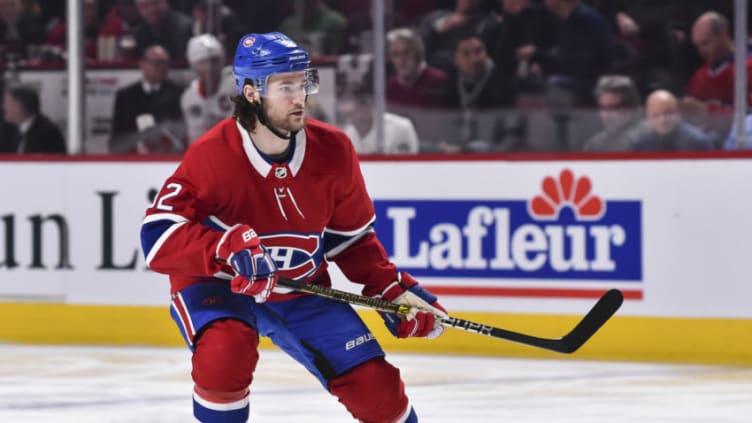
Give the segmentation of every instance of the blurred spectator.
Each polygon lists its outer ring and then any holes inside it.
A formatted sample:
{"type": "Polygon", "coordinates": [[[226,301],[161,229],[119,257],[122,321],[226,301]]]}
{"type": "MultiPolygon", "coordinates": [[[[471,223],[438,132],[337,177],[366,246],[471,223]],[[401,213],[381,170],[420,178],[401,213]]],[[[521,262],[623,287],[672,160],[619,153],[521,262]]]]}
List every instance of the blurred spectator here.
{"type": "Polygon", "coordinates": [[[446,85],[445,106],[455,112],[455,117],[444,123],[456,128],[457,133],[439,145],[439,150],[445,152],[474,151],[486,151],[499,149],[508,150],[508,147],[491,146],[501,141],[498,137],[503,125],[504,115],[499,109],[512,106],[515,102],[516,96],[514,88],[508,79],[504,77],[488,55],[485,44],[481,38],[473,32],[458,35],[454,52],[454,69],[450,74],[446,85]],[[491,134],[483,133],[486,128],[491,128],[491,134]]]}
{"type": "Polygon", "coordinates": [[[187,127],[188,142],[190,143],[212,127],[218,122],[232,114],[233,108],[230,97],[236,94],[236,87],[231,69],[224,67],[225,59],[225,50],[216,37],[210,34],[203,34],[190,38],[186,54],[189,63],[196,76],[182,94],[180,104],[184,120],[187,127]]]}
{"type": "Polygon", "coordinates": [[[288,0],[255,0],[251,1],[245,0],[223,0],[223,3],[236,13],[244,28],[251,29],[256,33],[263,33],[277,31],[282,20],[288,16],[291,8],[288,0]],[[258,12],[263,10],[263,14],[258,12]]]}
{"type": "Polygon", "coordinates": [[[39,96],[34,88],[22,85],[7,88],[3,97],[3,110],[5,120],[16,128],[11,138],[11,150],[19,154],[42,153],[66,153],[66,144],[61,130],[46,116],[41,112],[39,96]]]}
{"type": "Polygon", "coordinates": [[[222,45],[226,51],[234,51],[240,39],[246,32],[237,14],[223,3],[221,0],[197,0],[192,7],[193,27],[192,34],[195,36],[203,34],[214,34],[222,45]]]}
{"type": "Polygon", "coordinates": [[[44,40],[45,36],[44,27],[30,14],[23,11],[21,0],[0,0],[0,48],[2,48],[2,56],[6,61],[23,59],[36,54],[32,51],[39,47],[44,40]]]}
{"type": "Polygon", "coordinates": [[[15,128],[10,124],[3,119],[0,119],[0,154],[10,154],[16,152],[14,148],[15,136],[15,128]]]}
{"type": "MultiPolygon", "coordinates": [[[[0,154],[11,153],[15,153],[15,134],[16,132],[14,127],[4,119],[0,119],[0,154]]],[[[0,92],[4,92],[4,81],[0,80],[0,92]]],[[[2,102],[0,102],[0,115],[4,116],[4,112],[2,109],[2,102]]]]}
{"type": "Polygon", "coordinates": [[[128,61],[138,59],[138,53],[136,50],[136,41],[133,34],[135,27],[141,22],[133,0],[114,0],[105,16],[99,32],[98,49],[98,56],[100,60],[124,60],[128,61]]]}
{"type": "Polygon", "coordinates": [[[24,5],[24,10],[34,16],[39,23],[39,24],[48,29],[52,27],[64,19],[66,11],[67,5],[65,1],[28,0],[22,0],[22,4],[24,5]]]}
{"type": "Polygon", "coordinates": [[[109,144],[109,150],[113,153],[176,153],[184,150],[184,128],[180,106],[180,99],[182,88],[168,78],[170,56],[162,46],[154,45],[145,49],[139,65],[142,75],[142,79],[118,90],[116,94],[113,110],[113,122],[109,144]]]}
{"type": "Polygon", "coordinates": [[[418,33],[408,28],[398,28],[387,32],[387,51],[389,60],[394,70],[394,74],[387,80],[386,97],[391,106],[434,108],[443,106],[443,99],[447,78],[446,73],[427,64],[425,60],[425,48],[423,42],[418,33]]]}
{"type": "MultiPolygon", "coordinates": [[[[690,122],[703,127],[706,131],[716,135],[718,139],[724,139],[731,126],[733,115],[734,89],[734,44],[729,32],[729,22],[725,17],[715,12],[706,12],[697,19],[692,29],[692,40],[705,64],[695,71],[685,89],[685,96],[681,102],[682,113],[690,122]]],[[[747,54],[747,84],[748,92],[752,91],[752,58],[747,54]]]]}
{"type": "Polygon", "coordinates": [[[599,114],[603,127],[602,131],[594,135],[586,141],[583,147],[583,151],[627,151],[631,150],[642,129],[642,117],[641,102],[637,88],[629,77],[622,75],[610,75],[599,78],[595,91],[595,95],[599,114]]]}
{"type": "Polygon", "coordinates": [[[175,10],[181,13],[188,15],[191,13],[192,8],[196,1],[197,0],[168,0],[170,9],[175,10]]]}
{"type": "MultiPolygon", "coordinates": [[[[396,26],[414,26],[425,16],[438,7],[441,2],[433,0],[401,0],[398,7],[395,7],[394,14],[394,21],[396,26]]],[[[445,0],[444,3],[449,3],[445,0]]],[[[346,0],[341,1],[346,2],[346,0]]]]}
{"type": "Polygon", "coordinates": [[[279,31],[293,38],[313,55],[335,55],[341,53],[346,40],[344,36],[347,28],[348,21],[343,15],[328,7],[320,0],[303,0],[294,2],[296,9],[293,14],[284,19],[280,25],[279,31]],[[302,5],[302,11],[297,9],[302,5]]]}
{"type": "Polygon", "coordinates": [[[509,80],[503,76],[489,56],[484,42],[481,37],[473,32],[469,32],[459,35],[456,39],[453,62],[454,68],[450,73],[446,88],[445,103],[447,107],[463,109],[472,108],[497,108],[511,106],[515,100],[515,91],[509,80]]]}
{"type": "Polygon", "coordinates": [[[595,5],[611,23],[619,40],[632,48],[637,53],[637,64],[628,69],[630,75],[636,79],[638,88],[644,95],[658,88],[665,88],[677,93],[682,91],[691,73],[699,64],[699,60],[690,41],[690,31],[693,21],[710,6],[719,6],[720,0],[592,0],[588,3],[595,5]]]}
{"type": "Polygon", "coordinates": [[[547,49],[539,49],[533,44],[517,51],[518,60],[529,60],[530,64],[529,72],[534,76],[545,78],[554,75],[561,79],[565,78],[569,80],[567,84],[577,98],[583,98],[584,93],[590,93],[597,78],[610,70],[614,59],[613,55],[614,41],[613,34],[606,20],[599,12],[577,0],[545,0],[546,7],[559,19],[559,26],[553,30],[554,40],[553,46],[547,49]]]}
{"type": "Polygon", "coordinates": [[[183,59],[188,41],[192,35],[193,22],[189,16],[169,8],[167,0],[135,0],[135,6],[141,21],[132,31],[136,41],[137,50],[141,51],[148,46],[157,44],[163,46],[173,60],[183,59]]]}
{"type": "MultiPolygon", "coordinates": [[[[740,149],[748,149],[752,148],[752,112],[748,111],[745,120],[745,139],[740,146],[737,143],[737,135],[739,130],[735,121],[730,131],[723,144],[723,149],[729,150],[740,149]]],[[[752,103],[752,92],[748,92],[748,102],[752,103]]]]}
{"type": "Polygon", "coordinates": [[[646,130],[635,143],[634,150],[639,151],[676,151],[699,150],[709,150],[714,148],[712,139],[699,129],[688,123],[682,121],[679,112],[678,102],[675,96],[666,90],[657,90],[648,96],[646,103],[646,116],[647,126],[646,130]]]}
{"type": "Polygon", "coordinates": [[[745,139],[740,146],[737,142],[738,127],[734,124],[728,136],[724,142],[723,148],[727,150],[744,149],[748,149],[752,148],[752,114],[747,114],[745,118],[745,139]]]}
{"type": "MultiPolygon", "coordinates": [[[[547,51],[553,44],[554,29],[558,24],[555,17],[545,8],[536,2],[529,0],[500,0],[503,18],[494,36],[492,56],[496,64],[504,75],[518,79],[518,87],[529,78],[529,58],[528,51],[547,51]]],[[[524,88],[528,88],[526,83],[524,88]]]]}
{"type": "Polygon", "coordinates": [[[454,52],[455,40],[459,34],[472,33],[487,43],[491,40],[499,21],[497,16],[484,10],[482,0],[456,0],[454,9],[439,9],[425,16],[420,22],[420,31],[426,45],[428,63],[448,72],[452,67],[452,59],[454,52]]]}
{"type": "Polygon", "coordinates": [[[370,92],[362,90],[358,92],[350,93],[338,98],[338,113],[343,125],[343,131],[350,137],[356,150],[360,154],[371,154],[375,153],[398,154],[417,153],[419,148],[418,138],[412,122],[407,118],[388,112],[383,115],[384,135],[383,140],[377,139],[375,123],[376,119],[372,96],[370,92]]]}
{"type": "MultiPolygon", "coordinates": [[[[94,60],[97,59],[97,44],[99,33],[99,25],[100,23],[98,13],[99,0],[83,0],[84,38],[84,53],[86,58],[94,60]]],[[[65,56],[61,53],[67,50],[67,27],[66,22],[60,22],[48,31],[46,41],[47,46],[53,47],[56,54],[46,58],[48,60],[52,59],[65,60],[65,56]]]]}
{"type": "MultiPolygon", "coordinates": [[[[365,54],[372,53],[373,49],[373,27],[374,23],[372,13],[372,0],[361,0],[357,1],[347,0],[325,0],[326,5],[346,18],[347,22],[346,30],[344,36],[345,42],[342,43],[340,54],[365,54]]],[[[387,29],[399,26],[393,19],[397,9],[404,7],[403,1],[401,0],[399,5],[384,4],[385,11],[385,24],[387,29]]]]}

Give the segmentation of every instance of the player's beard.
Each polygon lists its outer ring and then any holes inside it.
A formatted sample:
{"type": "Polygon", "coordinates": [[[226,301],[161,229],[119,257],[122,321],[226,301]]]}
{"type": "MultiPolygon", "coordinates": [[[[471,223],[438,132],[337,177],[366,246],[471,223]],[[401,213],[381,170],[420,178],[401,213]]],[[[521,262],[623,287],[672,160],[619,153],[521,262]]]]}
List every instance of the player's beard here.
{"type": "Polygon", "coordinates": [[[266,111],[269,125],[282,132],[288,133],[300,131],[305,125],[306,117],[305,108],[297,108],[283,111],[285,113],[271,113],[267,106],[266,111]],[[291,113],[296,112],[302,112],[302,116],[299,117],[291,113]]]}

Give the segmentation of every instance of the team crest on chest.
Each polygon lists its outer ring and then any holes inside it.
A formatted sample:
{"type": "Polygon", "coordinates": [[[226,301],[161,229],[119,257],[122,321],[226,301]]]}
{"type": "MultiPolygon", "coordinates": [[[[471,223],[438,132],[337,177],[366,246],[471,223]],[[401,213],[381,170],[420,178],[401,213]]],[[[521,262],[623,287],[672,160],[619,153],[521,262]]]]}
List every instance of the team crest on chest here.
{"type": "Polygon", "coordinates": [[[261,238],[263,243],[283,276],[295,279],[306,277],[314,273],[321,263],[323,259],[321,236],[317,234],[280,233],[271,235],[262,235],[261,238]]]}

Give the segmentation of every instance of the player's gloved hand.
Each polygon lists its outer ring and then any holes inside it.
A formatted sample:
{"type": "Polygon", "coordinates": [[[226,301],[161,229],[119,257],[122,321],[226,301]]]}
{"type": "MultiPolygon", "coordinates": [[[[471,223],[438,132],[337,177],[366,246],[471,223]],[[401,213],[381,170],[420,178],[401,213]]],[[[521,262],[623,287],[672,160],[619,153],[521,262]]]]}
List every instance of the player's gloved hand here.
{"type": "Polygon", "coordinates": [[[276,265],[261,242],[257,234],[250,226],[238,224],[232,227],[224,234],[217,247],[217,256],[227,262],[237,274],[231,281],[231,290],[236,293],[252,296],[257,303],[266,302],[277,283],[278,278],[276,265]]]}
{"type": "Polygon", "coordinates": [[[407,316],[401,317],[392,313],[380,313],[387,327],[393,335],[399,338],[416,337],[436,338],[445,331],[440,319],[448,316],[445,309],[438,302],[436,297],[421,287],[415,279],[406,272],[400,272],[398,276],[398,280],[389,285],[382,294],[383,298],[396,304],[410,306],[410,311],[407,316]]]}

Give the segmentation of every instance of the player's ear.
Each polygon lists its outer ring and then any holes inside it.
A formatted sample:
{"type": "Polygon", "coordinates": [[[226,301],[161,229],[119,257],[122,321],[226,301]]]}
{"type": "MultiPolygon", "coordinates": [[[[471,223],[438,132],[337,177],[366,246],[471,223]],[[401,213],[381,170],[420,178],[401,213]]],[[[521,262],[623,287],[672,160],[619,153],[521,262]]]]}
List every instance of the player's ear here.
{"type": "Polygon", "coordinates": [[[245,84],[243,88],[243,94],[244,96],[247,101],[253,104],[260,102],[260,98],[259,94],[255,88],[250,84],[245,84]]]}

